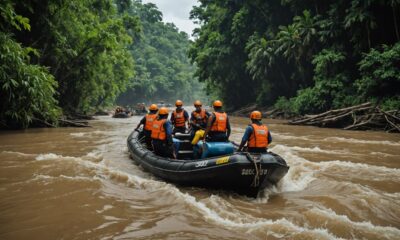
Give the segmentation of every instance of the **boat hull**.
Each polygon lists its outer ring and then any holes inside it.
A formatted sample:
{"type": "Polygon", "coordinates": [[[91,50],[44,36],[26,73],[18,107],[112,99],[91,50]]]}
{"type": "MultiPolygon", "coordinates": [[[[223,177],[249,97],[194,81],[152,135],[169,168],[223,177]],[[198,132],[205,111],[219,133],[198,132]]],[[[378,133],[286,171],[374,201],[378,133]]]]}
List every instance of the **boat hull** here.
{"type": "Polygon", "coordinates": [[[117,113],[112,116],[114,118],[128,118],[132,116],[132,115],[131,113],[127,113],[123,112],[121,113],[117,113]]]}
{"type": "Polygon", "coordinates": [[[146,170],[158,177],[170,182],[186,186],[194,186],[218,189],[230,190],[253,197],[257,196],[258,192],[271,185],[275,184],[283,178],[287,172],[289,168],[286,163],[280,156],[273,153],[257,154],[239,153],[235,153],[228,155],[192,160],[180,160],[161,157],[146,149],[144,145],[138,140],[139,132],[132,132],[128,138],[127,143],[132,159],[146,170]]]}

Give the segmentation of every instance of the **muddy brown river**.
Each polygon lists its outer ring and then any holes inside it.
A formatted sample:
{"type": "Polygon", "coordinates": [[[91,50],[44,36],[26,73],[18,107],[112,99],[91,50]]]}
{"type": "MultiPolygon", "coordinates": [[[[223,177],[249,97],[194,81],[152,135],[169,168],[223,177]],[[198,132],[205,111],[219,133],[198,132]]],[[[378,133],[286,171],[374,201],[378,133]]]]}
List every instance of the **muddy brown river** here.
{"type": "MultiPolygon", "coordinates": [[[[0,131],[0,239],[212,239],[400,239],[400,135],[377,132],[348,131],[300,126],[290,126],[275,120],[266,120],[274,138],[270,150],[282,156],[290,166],[289,172],[276,187],[266,190],[257,200],[227,192],[199,188],[181,187],[163,181],[144,171],[129,158],[125,139],[141,118],[133,117],[129,119],[114,119],[110,117],[99,117],[91,122],[92,128],[29,129],[22,131],[0,131]]],[[[231,140],[239,142],[248,122],[247,118],[231,118],[233,129],[231,140]]]]}

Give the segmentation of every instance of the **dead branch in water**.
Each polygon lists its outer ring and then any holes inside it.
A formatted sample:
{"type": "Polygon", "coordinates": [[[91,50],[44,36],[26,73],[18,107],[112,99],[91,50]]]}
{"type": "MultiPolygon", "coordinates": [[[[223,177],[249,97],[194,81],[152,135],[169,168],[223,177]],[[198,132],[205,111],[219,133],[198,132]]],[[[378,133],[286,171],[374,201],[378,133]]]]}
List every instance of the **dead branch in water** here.
{"type": "Polygon", "coordinates": [[[47,127],[52,127],[52,128],[56,127],[56,126],[52,124],[47,122],[47,121],[40,119],[39,119],[35,117],[34,116],[33,120],[41,124],[42,124],[47,127]]]}
{"type": "Polygon", "coordinates": [[[400,116],[399,111],[384,111],[368,102],[359,105],[338,109],[332,110],[322,113],[314,115],[306,115],[299,119],[289,121],[289,124],[298,125],[310,125],[324,127],[337,127],[349,130],[381,130],[391,132],[400,132],[400,116]]]}
{"type": "Polygon", "coordinates": [[[89,123],[86,121],[76,121],[75,119],[75,121],[63,119],[60,119],[58,120],[61,126],[68,127],[91,127],[91,126],[87,124],[89,123]]]}

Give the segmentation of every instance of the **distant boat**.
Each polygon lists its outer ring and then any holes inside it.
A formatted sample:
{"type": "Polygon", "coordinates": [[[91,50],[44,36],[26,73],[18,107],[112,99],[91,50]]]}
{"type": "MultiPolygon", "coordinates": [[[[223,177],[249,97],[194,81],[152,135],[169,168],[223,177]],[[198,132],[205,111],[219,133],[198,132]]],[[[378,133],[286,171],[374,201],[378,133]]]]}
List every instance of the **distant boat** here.
{"type": "Polygon", "coordinates": [[[113,113],[115,114],[111,117],[116,118],[128,118],[132,116],[132,112],[128,111],[130,112],[125,112],[113,113]]]}
{"type": "MultiPolygon", "coordinates": [[[[127,140],[128,149],[133,160],[147,171],[164,180],[181,185],[188,186],[196,186],[217,189],[229,190],[252,197],[256,197],[260,191],[271,185],[275,185],[285,176],[289,169],[284,159],[278,155],[271,152],[260,154],[252,154],[241,152],[235,152],[228,154],[217,156],[208,157],[203,159],[191,159],[192,151],[185,146],[183,151],[178,149],[178,159],[167,158],[158,156],[146,148],[143,140],[142,133],[134,131],[129,136],[127,140]]],[[[183,145],[190,145],[190,134],[181,134],[176,136],[183,145]]]]}

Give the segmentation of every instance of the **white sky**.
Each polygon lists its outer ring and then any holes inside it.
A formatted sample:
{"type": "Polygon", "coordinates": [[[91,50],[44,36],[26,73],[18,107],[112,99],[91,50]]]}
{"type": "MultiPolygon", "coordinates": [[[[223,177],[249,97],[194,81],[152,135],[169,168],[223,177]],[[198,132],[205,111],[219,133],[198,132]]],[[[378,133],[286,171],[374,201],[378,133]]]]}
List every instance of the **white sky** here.
{"type": "Polygon", "coordinates": [[[196,0],[142,0],[142,3],[148,3],[150,2],[156,4],[158,8],[162,13],[164,22],[172,22],[177,26],[180,31],[185,31],[190,37],[193,29],[197,26],[189,18],[191,9],[193,5],[200,5],[196,0]]]}

